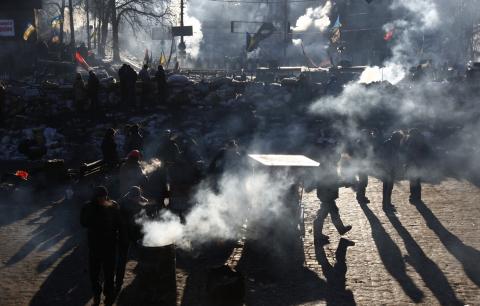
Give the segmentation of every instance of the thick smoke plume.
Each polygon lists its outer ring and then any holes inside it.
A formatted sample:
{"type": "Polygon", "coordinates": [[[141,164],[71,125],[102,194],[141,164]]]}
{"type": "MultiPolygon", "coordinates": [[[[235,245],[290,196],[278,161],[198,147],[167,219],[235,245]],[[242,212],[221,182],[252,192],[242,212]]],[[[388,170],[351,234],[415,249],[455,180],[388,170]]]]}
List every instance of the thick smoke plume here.
{"type": "Polygon", "coordinates": [[[329,16],[332,6],[331,1],[327,1],[324,6],[320,6],[315,8],[310,7],[306,10],[305,14],[301,16],[297,19],[295,27],[293,29],[294,32],[301,31],[299,32],[306,31],[312,29],[323,32],[331,23],[329,16]]]}
{"type": "Polygon", "coordinates": [[[165,212],[156,220],[138,220],[143,224],[144,238],[143,243],[147,246],[159,246],[174,243],[183,248],[187,248],[218,239],[223,240],[238,239],[244,225],[247,220],[249,225],[253,227],[258,223],[267,224],[284,216],[286,211],[282,201],[293,182],[293,178],[285,173],[268,174],[264,172],[257,172],[253,174],[245,170],[243,173],[227,173],[221,179],[218,186],[219,192],[215,192],[208,184],[202,184],[193,198],[195,205],[186,216],[184,224],[181,223],[179,218],[169,212],[165,212]]]}

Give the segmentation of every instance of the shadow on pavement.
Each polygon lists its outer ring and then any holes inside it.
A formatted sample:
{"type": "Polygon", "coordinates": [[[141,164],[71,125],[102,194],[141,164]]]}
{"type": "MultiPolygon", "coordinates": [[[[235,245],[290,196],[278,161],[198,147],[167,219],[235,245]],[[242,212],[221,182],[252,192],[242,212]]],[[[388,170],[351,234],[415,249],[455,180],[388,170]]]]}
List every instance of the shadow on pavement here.
{"type": "Polygon", "coordinates": [[[327,286],[326,297],[327,305],[356,305],[352,291],[346,289],[346,275],[347,271],[346,256],[347,248],[355,244],[347,239],[341,238],[335,253],[336,263],[332,266],[329,262],[324,249],[324,244],[319,241],[315,241],[315,252],[317,260],[322,267],[322,271],[327,281],[326,288],[327,286]]]}
{"type": "Polygon", "coordinates": [[[415,284],[411,278],[406,274],[406,265],[402,256],[401,251],[386,231],[379,220],[367,205],[361,205],[361,207],[370,224],[372,232],[372,237],[377,247],[381,259],[389,274],[392,275],[413,302],[418,303],[423,299],[424,294],[415,284]]]}
{"type": "Polygon", "coordinates": [[[30,302],[29,306],[62,306],[66,305],[77,306],[83,306],[90,300],[91,296],[90,284],[88,278],[87,264],[88,256],[87,246],[82,244],[75,247],[71,253],[63,258],[60,262],[50,274],[30,302]]]}
{"type": "Polygon", "coordinates": [[[31,239],[21,247],[6,263],[7,266],[13,265],[19,262],[25,258],[36,249],[41,252],[50,249],[63,240],[67,239],[60,248],[47,257],[42,260],[37,268],[37,272],[42,272],[49,268],[54,262],[60,258],[78,244],[79,240],[78,235],[75,235],[79,228],[77,210],[73,208],[73,203],[66,201],[53,204],[38,217],[30,221],[28,225],[33,225],[39,222],[39,226],[31,233],[31,239]]]}
{"type": "Polygon", "coordinates": [[[445,305],[464,305],[464,303],[458,300],[454,291],[450,285],[447,278],[441,270],[425,253],[408,231],[401,223],[397,216],[393,214],[387,214],[387,216],[393,226],[403,240],[408,254],[407,260],[415,269],[426,285],[436,297],[440,304],[445,305]]]}
{"type": "Polygon", "coordinates": [[[428,227],[433,230],[447,250],[461,263],[466,274],[476,285],[480,287],[480,251],[463,243],[459,238],[446,229],[440,221],[426,205],[423,201],[417,201],[414,205],[425,220],[428,227]]]}

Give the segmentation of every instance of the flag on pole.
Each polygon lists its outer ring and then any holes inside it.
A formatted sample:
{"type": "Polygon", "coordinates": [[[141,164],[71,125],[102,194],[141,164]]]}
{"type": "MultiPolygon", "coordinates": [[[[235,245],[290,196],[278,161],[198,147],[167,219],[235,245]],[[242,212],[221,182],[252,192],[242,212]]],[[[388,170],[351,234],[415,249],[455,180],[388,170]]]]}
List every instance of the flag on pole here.
{"type": "Polygon", "coordinates": [[[393,38],[394,34],[394,29],[393,29],[389,30],[389,31],[385,33],[384,38],[385,41],[389,41],[393,38]]]}
{"type": "Polygon", "coordinates": [[[246,33],[247,42],[246,47],[247,52],[250,52],[256,49],[261,41],[267,38],[274,33],[276,29],[274,25],[270,22],[266,22],[261,25],[261,26],[257,32],[253,35],[249,33],[246,33]]]}
{"type": "Polygon", "coordinates": [[[75,55],[75,59],[78,64],[87,71],[89,71],[91,68],[87,63],[84,58],[83,58],[79,52],[76,52],[75,55]]]}
{"type": "Polygon", "coordinates": [[[159,65],[165,66],[167,62],[167,59],[165,55],[163,50],[162,49],[161,54],[159,60],[159,65]]]}
{"type": "Polygon", "coordinates": [[[23,35],[23,39],[26,41],[28,40],[32,33],[33,34],[36,30],[36,29],[32,24],[28,24],[28,25],[23,35]]]}
{"type": "Polygon", "coordinates": [[[341,38],[341,33],[340,28],[337,28],[332,31],[332,34],[330,38],[331,42],[334,44],[339,42],[341,38]]]}
{"type": "Polygon", "coordinates": [[[337,16],[337,19],[335,23],[332,28],[332,30],[338,28],[342,27],[342,25],[340,21],[340,16],[337,16]]]}
{"type": "Polygon", "coordinates": [[[331,29],[331,38],[330,36],[331,43],[335,43],[334,44],[339,42],[341,38],[341,33],[340,29],[342,26],[341,22],[340,21],[340,16],[339,17],[338,15],[335,23],[331,29]]]}
{"type": "Polygon", "coordinates": [[[59,15],[55,17],[51,20],[51,26],[52,28],[56,28],[57,26],[61,26],[60,25],[63,21],[61,15],[59,15]]]}

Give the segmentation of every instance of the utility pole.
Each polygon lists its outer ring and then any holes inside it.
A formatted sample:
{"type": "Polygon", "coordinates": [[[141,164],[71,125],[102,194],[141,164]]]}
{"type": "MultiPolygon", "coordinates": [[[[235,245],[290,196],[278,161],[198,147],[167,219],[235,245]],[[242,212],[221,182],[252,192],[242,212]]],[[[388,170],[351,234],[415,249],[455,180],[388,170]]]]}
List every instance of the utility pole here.
{"type": "Polygon", "coordinates": [[[60,30],[59,41],[60,39],[60,44],[63,44],[64,38],[64,26],[65,8],[65,0],[62,0],[61,9],[61,13],[60,11],[61,17],[60,30]]]}
{"type": "MultiPolygon", "coordinates": [[[[184,41],[184,37],[182,34],[181,39],[181,40],[178,46],[180,56],[183,58],[186,56],[186,46],[184,41]]],[[[180,0],[180,25],[183,29],[184,25],[184,6],[185,8],[184,0],[180,0]]]]}
{"type": "Polygon", "coordinates": [[[73,0],[69,0],[69,6],[70,24],[70,37],[71,35],[70,43],[72,47],[75,47],[75,37],[74,28],[73,5],[73,0]]]}

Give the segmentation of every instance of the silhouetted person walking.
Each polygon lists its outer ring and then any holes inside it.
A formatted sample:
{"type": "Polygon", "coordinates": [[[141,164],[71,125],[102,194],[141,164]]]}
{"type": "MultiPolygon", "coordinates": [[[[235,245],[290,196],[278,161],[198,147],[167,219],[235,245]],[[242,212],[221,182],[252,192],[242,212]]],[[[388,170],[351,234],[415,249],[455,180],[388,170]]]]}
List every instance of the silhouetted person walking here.
{"type": "Polygon", "coordinates": [[[342,221],[339,214],[339,210],[336,204],[336,200],[339,195],[340,179],[337,170],[337,165],[340,159],[340,154],[337,153],[335,147],[332,148],[328,148],[324,151],[320,160],[320,164],[316,178],[317,180],[317,196],[320,201],[320,208],[314,221],[314,233],[320,238],[318,239],[329,240],[328,236],[322,234],[324,222],[328,215],[330,215],[332,222],[340,235],[343,235],[353,228],[349,225],[345,226],[342,221]]]}

